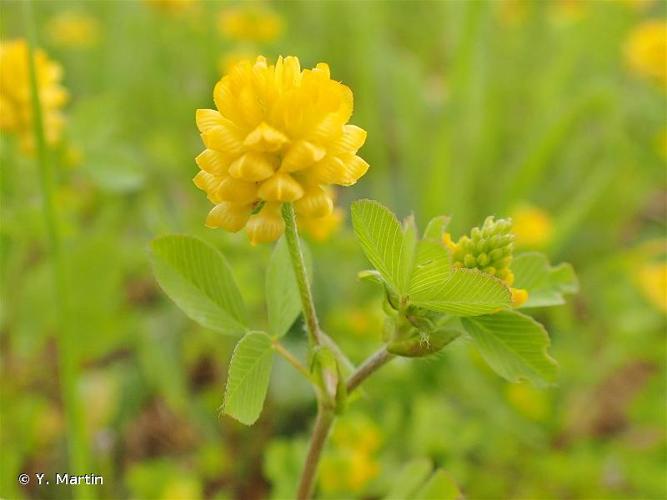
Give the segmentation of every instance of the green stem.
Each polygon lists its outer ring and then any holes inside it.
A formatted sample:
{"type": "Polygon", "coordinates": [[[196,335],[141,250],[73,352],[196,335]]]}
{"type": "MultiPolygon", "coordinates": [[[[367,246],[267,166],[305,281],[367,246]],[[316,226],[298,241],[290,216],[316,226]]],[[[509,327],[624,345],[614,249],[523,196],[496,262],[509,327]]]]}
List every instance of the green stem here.
{"type": "Polygon", "coordinates": [[[394,358],[396,356],[388,352],[385,345],[380,350],[368,357],[355,371],[350,377],[347,382],[347,388],[348,394],[355,390],[361,383],[376,371],[394,358]]]}
{"type": "Polygon", "coordinates": [[[326,408],[321,403],[318,407],[318,411],[312,436],[309,448],[297,493],[297,500],[307,500],[311,498],[316,476],[317,469],[324,446],[335,417],[333,410],[326,408]]]}
{"type": "Polygon", "coordinates": [[[311,345],[318,345],[322,344],[322,339],[311,290],[306,271],[305,263],[298,233],[294,208],[291,203],[284,203],[282,209],[282,214],[285,224],[285,235],[301,300],[304,315],[311,345]]]}
{"type": "MultiPolygon", "coordinates": [[[[35,140],[40,178],[40,184],[43,200],[43,214],[47,231],[54,285],[55,302],[58,312],[60,327],[58,331],[59,376],[66,416],[70,469],[72,474],[84,474],[93,472],[89,466],[89,459],[85,436],[85,429],[82,410],[77,392],[78,371],[75,339],[73,338],[70,320],[65,265],[61,250],[61,243],[58,225],[58,216],[53,194],[54,190],[51,167],[45,137],[43,119],[34,54],[36,42],[35,27],[31,1],[23,1],[28,37],[28,60],[33,116],[33,129],[35,140]]],[[[75,496],[79,498],[92,498],[91,490],[84,486],[80,486],[75,489],[75,496]]]]}
{"type": "Polygon", "coordinates": [[[281,344],[275,340],[273,342],[273,349],[281,356],[287,361],[300,373],[309,381],[311,381],[311,377],[309,372],[303,364],[287,349],[281,344]]]}

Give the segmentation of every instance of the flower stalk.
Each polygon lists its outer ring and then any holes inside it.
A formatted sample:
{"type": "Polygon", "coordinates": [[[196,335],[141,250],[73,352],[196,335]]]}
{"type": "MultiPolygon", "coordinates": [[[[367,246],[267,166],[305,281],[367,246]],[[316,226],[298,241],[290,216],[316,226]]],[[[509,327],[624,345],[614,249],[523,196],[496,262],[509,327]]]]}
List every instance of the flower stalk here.
{"type": "Polygon", "coordinates": [[[288,248],[300,296],[302,308],[311,345],[322,345],[322,336],[320,330],[311,290],[307,275],[305,263],[299,238],[294,207],[291,203],[284,203],[282,209],[282,216],[285,223],[285,234],[288,248]]]}

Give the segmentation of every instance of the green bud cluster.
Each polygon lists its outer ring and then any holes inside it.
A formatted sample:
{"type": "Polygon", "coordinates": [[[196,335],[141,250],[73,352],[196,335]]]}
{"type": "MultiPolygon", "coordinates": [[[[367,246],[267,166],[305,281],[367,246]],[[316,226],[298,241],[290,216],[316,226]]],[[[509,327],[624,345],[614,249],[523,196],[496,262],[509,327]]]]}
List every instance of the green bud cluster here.
{"type": "Polygon", "coordinates": [[[481,228],[477,227],[473,228],[469,236],[462,236],[453,248],[453,261],[454,265],[471,269],[475,268],[498,278],[509,285],[513,283],[513,275],[510,269],[512,258],[515,237],[512,231],[512,219],[496,219],[492,216],[488,216],[485,220],[481,228]]]}

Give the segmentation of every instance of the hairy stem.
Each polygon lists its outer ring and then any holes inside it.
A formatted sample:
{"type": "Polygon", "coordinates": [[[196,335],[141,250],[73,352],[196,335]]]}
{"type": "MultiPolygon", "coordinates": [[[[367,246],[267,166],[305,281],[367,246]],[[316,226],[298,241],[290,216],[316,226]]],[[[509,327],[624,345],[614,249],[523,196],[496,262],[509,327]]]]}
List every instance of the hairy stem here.
{"type": "Polygon", "coordinates": [[[284,203],[282,209],[282,214],[285,224],[285,235],[299,291],[304,315],[311,345],[318,345],[322,344],[321,334],[315,308],[311,290],[307,275],[303,254],[298,233],[294,208],[291,203],[284,203]]]}
{"type": "MultiPolygon", "coordinates": [[[[77,362],[76,341],[73,337],[64,259],[62,255],[57,210],[53,200],[54,185],[52,178],[53,174],[46,144],[42,109],[39,94],[37,71],[34,55],[36,42],[35,27],[31,1],[23,2],[28,38],[28,64],[29,72],[34,134],[43,204],[43,214],[46,226],[53,278],[55,301],[59,315],[58,346],[60,384],[64,402],[67,426],[67,437],[70,467],[73,474],[85,474],[93,472],[89,466],[89,453],[86,443],[82,409],[77,392],[77,383],[79,376],[77,362]]],[[[87,486],[75,487],[75,495],[79,498],[90,498],[94,495],[87,486]]]]}
{"type": "Polygon", "coordinates": [[[319,405],[314,428],[305,464],[303,469],[297,494],[297,500],[307,500],[311,498],[318,465],[322,451],[335,417],[333,410],[323,407],[323,405],[319,405]]]}
{"type": "Polygon", "coordinates": [[[308,380],[311,380],[309,371],[306,368],[294,355],[281,344],[277,341],[273,340],[273,349],[287,361],[308,380]]]}
{"type": "Polygon", "coordinates": [[[395,357],[395,355],[388,352],[385,346],[367,358],[355,371],[350,377],[347,382],[347,390],[349,394],[356,389],[362,382],[380,368],[395,357]]]}

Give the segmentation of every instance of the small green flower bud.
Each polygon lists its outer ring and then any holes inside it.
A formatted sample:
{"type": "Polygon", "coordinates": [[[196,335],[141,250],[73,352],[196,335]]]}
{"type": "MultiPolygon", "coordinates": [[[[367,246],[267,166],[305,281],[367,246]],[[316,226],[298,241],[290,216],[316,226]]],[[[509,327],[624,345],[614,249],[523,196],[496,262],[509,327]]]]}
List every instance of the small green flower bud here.
{"type": "Polygon", "coordinates": [[[497,277],[510,285],[513,278],[510,268],[512,259],[514,236],[511,232],[512,226],[511,219],[496,219],[492,216],[488,216],[481,227],[476,227],[471,230],[470,236],[462,236],[455,245],[452,257],[454,265],[463,266],[470,269],[476,268],[497,277]]]}

